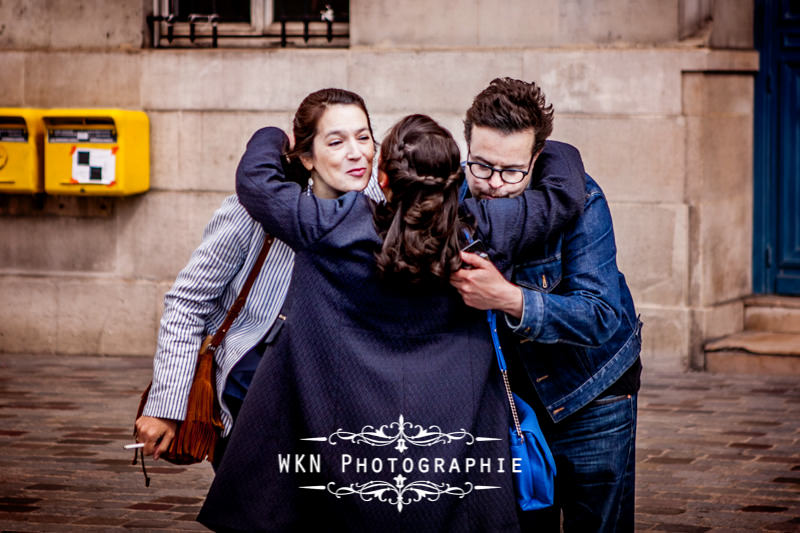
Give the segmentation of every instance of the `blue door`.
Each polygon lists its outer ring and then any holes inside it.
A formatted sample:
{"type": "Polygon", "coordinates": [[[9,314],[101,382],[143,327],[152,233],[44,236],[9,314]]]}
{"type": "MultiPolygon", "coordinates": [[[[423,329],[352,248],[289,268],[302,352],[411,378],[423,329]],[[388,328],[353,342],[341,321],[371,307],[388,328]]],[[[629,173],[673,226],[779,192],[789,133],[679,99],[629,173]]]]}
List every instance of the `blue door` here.
{"type": "Polygon", "coordinates": [[[760,70],[756,79],[754,179],[754,293],[800,295],[800,0],[756,0],[756,44],[760,52],[760,70]]]}

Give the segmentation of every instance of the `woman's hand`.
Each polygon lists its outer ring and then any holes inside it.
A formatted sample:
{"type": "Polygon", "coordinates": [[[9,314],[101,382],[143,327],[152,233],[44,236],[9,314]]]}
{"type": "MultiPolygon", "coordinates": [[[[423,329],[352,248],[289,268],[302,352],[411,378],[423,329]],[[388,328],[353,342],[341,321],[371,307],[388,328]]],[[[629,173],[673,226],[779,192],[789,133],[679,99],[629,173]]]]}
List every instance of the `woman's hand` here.
{"type": "Polygon", "coordinates": [[[492,262],[473,253],[461,252],[461,260],[470,267],[460,269],[451,275],[450,282],[460,293],[466,305],[482,310],[492,309],[505,312],[514,317],[520,318],[523,310],[523,297],[521,289],[505,279],[492,262]]]}
{"type": "Polygon", "coordinates": [[[143,451],[144,455],[152,455],[155,460],[163,453],[167,450],[175,435],[177,427],[177,421],[169,419],[159,418],[147,416],[140,416],[135,423],[136,441],[144,444],[143,451]]]}

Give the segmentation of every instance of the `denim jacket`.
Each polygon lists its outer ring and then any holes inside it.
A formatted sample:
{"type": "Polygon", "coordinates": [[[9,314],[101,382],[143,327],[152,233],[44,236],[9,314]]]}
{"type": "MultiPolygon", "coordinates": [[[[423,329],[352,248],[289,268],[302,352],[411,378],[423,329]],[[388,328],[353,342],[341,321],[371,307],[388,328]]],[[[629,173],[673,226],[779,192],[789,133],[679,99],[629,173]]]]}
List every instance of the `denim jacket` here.
{"type": "Polygon", "coordinates": [[[584,212],[560,234],[556,235],[535,255],[536,259],[515,265],[513,281],[522,288],[524,300],[523,313],[520,320],[506,315],[507,325],[518,335],[524,338],[519,345],[521,360],[544,407],[554,422],[562,420],[597,398],[626,372],[639,356],[641,345],[641,325],[623,274],[617,269],[616,248],[611,217],[606,198],[597,183],[587,175],[584,212]]]}

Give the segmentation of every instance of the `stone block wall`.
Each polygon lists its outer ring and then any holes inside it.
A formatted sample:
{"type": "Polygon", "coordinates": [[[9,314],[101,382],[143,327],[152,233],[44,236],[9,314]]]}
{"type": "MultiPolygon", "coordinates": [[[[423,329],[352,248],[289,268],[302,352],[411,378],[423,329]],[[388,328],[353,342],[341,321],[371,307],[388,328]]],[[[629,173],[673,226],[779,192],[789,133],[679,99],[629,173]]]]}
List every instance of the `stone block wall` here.
{"type": "Polygon", "coordinates": [[[153,2],[148,0],[5,0],[0,3],[0,49],[95,49],[140,49],[145,41],[146,15],[152,8],[153,2]]]}
{"type": "Polygon", "coordinates": [[[592,44],[622,42],[658,43],[678,40],[680,1],[641,0],[633,3],[621,0],[601,1],[573,0],[540,0],[532,4],[529,0],[511,0],[500,2],[488,0],[457,0],[446,2],[430,2],[423,0],[411,0],[403,2],[352,2],[351,7],[351,19],[359,22],[352,30],[352,39],[355,45],[378,46],[461,46],[465,47],[504,46],[548,47],[575,44],[592,44]],[[425,21],[425,24],[414,24],[409,21],[425,21]],[[397,21],[387,25],[386,20],[397,21]]]}
{"type": "MultiPolygon", "coordinates": [[[[68,38],[53,49],[30,45],[19,30],[0,40],[0,107],[120,107],[146,110],[151,121],[151,190],[141,196],[113,199],[55,199],[44,206],[0,195],[0,352],[24,352],[152,355],[165,291],[200,240],[202,229],[223,198],[233,191],[235,166],[252,131],[265,124],[289,127],[293,111],[306,93],[330,85],[358,91],[367,101],[379,139],[394,121],[410,111],[428,113],[452,130],[466,155],[461,120],[474,95],[498,75],[539,81],[556,110],[555,137],[580,147],[588,171],[605,190],[612,208],[621,269],[625,273],[645,323],[643,356],[646,366],[673,369],[703,366],[699,350],[702,339],[742,327],[740,297],[749,293],[752,214],[752,74],[757,68],[757,54],[751,50],[718,50],[679,42],[689,6],[701,14],[717,8],[704,2],[608,2],[569,1],[505,2],[503,17],[486,1],[456,2],[466,23],[457,29],[436,20],[450,13],[421,2],[351,1],[351,48],[328,50],[175,50],[138,48],[122,29],[114,33],[116,41],[104,44],[102,35],[87,34],[87,49],[76,49],[68,38]],[[426,24],[380,24],[391,7],[412,22],[425,7],[426,24]],[[588,5],[593,10],[588,33],[578,31],[588,5]],[[495,30],[504,21],[512,21],[505,36],[495,30]],[[603,40],[605,34],[619,36],[610,47],[603,40]],[[526,32],[528,24],[545,31],[526,32]]],[[[121,11],[120,28],[141,22],[145,8],[121,11]]],[[[0,3],[0,27],[6,14],[24,3],[0,3]]],[[[733,23],[731,32],[742,42],[741,28],[733,23]]]]}

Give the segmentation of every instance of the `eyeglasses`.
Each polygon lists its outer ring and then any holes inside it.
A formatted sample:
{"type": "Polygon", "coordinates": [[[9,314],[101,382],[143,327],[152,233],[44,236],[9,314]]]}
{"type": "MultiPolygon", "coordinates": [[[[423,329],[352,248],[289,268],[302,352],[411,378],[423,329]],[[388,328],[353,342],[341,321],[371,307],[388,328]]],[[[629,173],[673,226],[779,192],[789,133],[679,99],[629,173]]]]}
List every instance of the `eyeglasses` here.
{"type": "Polygon", "coordinates": [[[473,176],[480,179],[489,179],[493,176],[495,172],[499,173],[502,181],[508,184],[513,184],[520,183],[527,175],[530,171],[531,164],[535,154],[531,154],[531,157],[527,166],[528,170],[514,169],[499,169],[483,163],[468,160],[466,164],[469,168],[473,176]]]}

